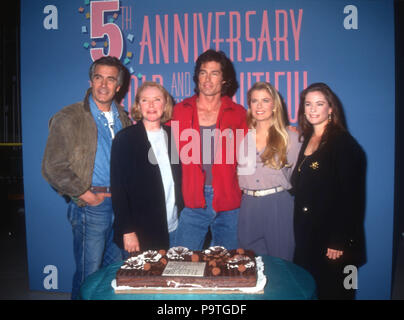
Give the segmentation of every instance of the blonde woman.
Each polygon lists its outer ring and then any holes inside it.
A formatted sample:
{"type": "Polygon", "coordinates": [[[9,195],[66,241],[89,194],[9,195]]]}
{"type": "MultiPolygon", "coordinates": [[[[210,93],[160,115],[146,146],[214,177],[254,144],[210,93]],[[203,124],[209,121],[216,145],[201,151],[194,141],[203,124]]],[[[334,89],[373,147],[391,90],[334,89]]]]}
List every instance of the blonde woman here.
{"type": "Polygon", "coordinates": [[[162,124],[171,118],[173,104],[170,95],[160,84],[153,82],[146,82],[138,88],[132,112],[132,117],[137,123],[119,132],[113,142],[111,154],[111,184],[112,202],[115,214],[114,233],[114,239],[120,248],[130,253],[136,251],[154,249],[167,249],[174,245],[179,213],[183,207],[181,188],[181,164],[176,161],[171,161],[171,157],[176,151],[170,128],[162,124]]]}
{"type": "Polygon", "coordinates": [[[293,259],[294,248],[293,215],[293,198],[288,191],[291,187],[290,180],[291,174],[294,168],[301,145],[298,140],[298,134],[286,127],[286,117],[279,94],[271,84],[264,82],[256,82],[247,94],[248,109],[247,114],[247,122],[250,130],[244,142],[244,150],[239,152],[246,152],[250,143],[250,150],[254,150],[240,158],[238,170],[240,187],[243,192],[238,225],[238,239],[241,247],[254,250],[258,254],[262,254],[274,256],[290,261],[293,259]]]}

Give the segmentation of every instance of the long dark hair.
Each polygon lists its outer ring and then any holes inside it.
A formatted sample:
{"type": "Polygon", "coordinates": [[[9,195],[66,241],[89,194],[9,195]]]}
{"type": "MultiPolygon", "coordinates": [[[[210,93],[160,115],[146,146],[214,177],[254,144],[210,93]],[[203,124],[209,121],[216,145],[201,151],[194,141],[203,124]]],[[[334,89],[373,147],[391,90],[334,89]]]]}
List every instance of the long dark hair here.
{"type": "Polygon", "coordinates": [[[313,83],[301,92],[300,97],[299,109],[298,114],[298,122],[300,130],[300,140],[303,136],[303,140],[310,139],[313,132],[313,127],[306,118],[305,111],[305,100],[308,93],[316,91],[320,92],[323,94],[332,110],[331,118],[328,123],[323,134],[321,139],[320,146],[327,142],[331,136],[339,132],[343,131],[347,131],[346,121],[341,102],[334,92],[324,83],[313,83]]]}
{"type": "Polygon", "coordinates": [[[200,69],[203,63],[214,61],[220,63],[223,76],[224,83],[222,87],[221,95],[226,96],[233,97],[237,90],[239,85],[238,84],[234,67],[231,61],[225,54],[223,51],[216,51],[212,49],[208,49],[208,50],[201,54],[198,58],[195,65],[194,74],[193,78],[195,85],[195,93],[199,95],[199,90],[198,86],[199,82],[198,76],[199,76],[200,69]]]}

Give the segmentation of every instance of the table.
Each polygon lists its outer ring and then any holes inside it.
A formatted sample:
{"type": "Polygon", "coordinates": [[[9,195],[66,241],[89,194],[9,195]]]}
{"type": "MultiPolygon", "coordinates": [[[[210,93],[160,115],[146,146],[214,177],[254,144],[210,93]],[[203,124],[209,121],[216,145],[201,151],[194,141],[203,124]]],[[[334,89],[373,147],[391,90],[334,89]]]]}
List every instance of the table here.
{"type": "Polygon", "coordinates": [[[115,294],[114,290],[111,285],[112,280],[115,279],[116,272],[123,262],[115,263],[99,270],[87,278],[80,289],[80,295],[83,300],[285,300],[303,300],[316,299],[316,287],[315,282],[311,275],[304,269],[292,263],[279,258],[268,256],[261,256],[264,263],[264,273],[267,278],[267,283],[265,287],[264,294],[166,294],[159,293],[147,294],[115,294]]]}

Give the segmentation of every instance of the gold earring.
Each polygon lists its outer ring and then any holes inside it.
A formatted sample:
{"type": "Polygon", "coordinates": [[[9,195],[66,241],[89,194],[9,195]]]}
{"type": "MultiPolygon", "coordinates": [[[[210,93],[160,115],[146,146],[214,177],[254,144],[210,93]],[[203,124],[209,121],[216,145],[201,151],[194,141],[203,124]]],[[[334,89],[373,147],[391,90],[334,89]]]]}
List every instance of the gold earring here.
{"type": "Polygon", "coordinates": [[[329,113],[328,116],[328,122],[331,122],[332,120],[332,113],[329,113]]]}

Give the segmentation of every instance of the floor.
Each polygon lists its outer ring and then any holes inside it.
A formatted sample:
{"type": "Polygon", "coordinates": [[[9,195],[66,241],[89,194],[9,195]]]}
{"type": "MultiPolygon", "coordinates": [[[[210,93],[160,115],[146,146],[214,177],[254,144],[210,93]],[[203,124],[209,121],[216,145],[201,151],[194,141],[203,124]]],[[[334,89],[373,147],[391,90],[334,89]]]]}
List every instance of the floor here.
{"type": "MultiPolygon", "coordinates": [[[[26,255],[25,232],[25,221],[24,216],[23,201],[13,201],[12,205],[8,206],[7,215],[5,223],[1,225],[0,240],[0,250],[6,257],[0,265],[0,300],[70,300],[70,293],[53,293],[37,291],[30,291],[28,281],[28,271],[26,255]]],[[[404,300],[404,237],[400,245],[400,254],[397,261],[395,280],[393,287],[392,300],[404,300]]]]}
{"type": "Polygon", "coordinates": [[[18,201],[12,201],[12,204],[8,206],[8,212],[1,212],[8,215],[5,220],[6,223],[1,225],[0,230],[0,250],[6,257],[0,265],[0,300],[70,300],[70,293],[54,293],[38,291],[29,291],[28,268],[26,255],[25,232],[25,218],[23,206],[23,200],[18,201]]]}

